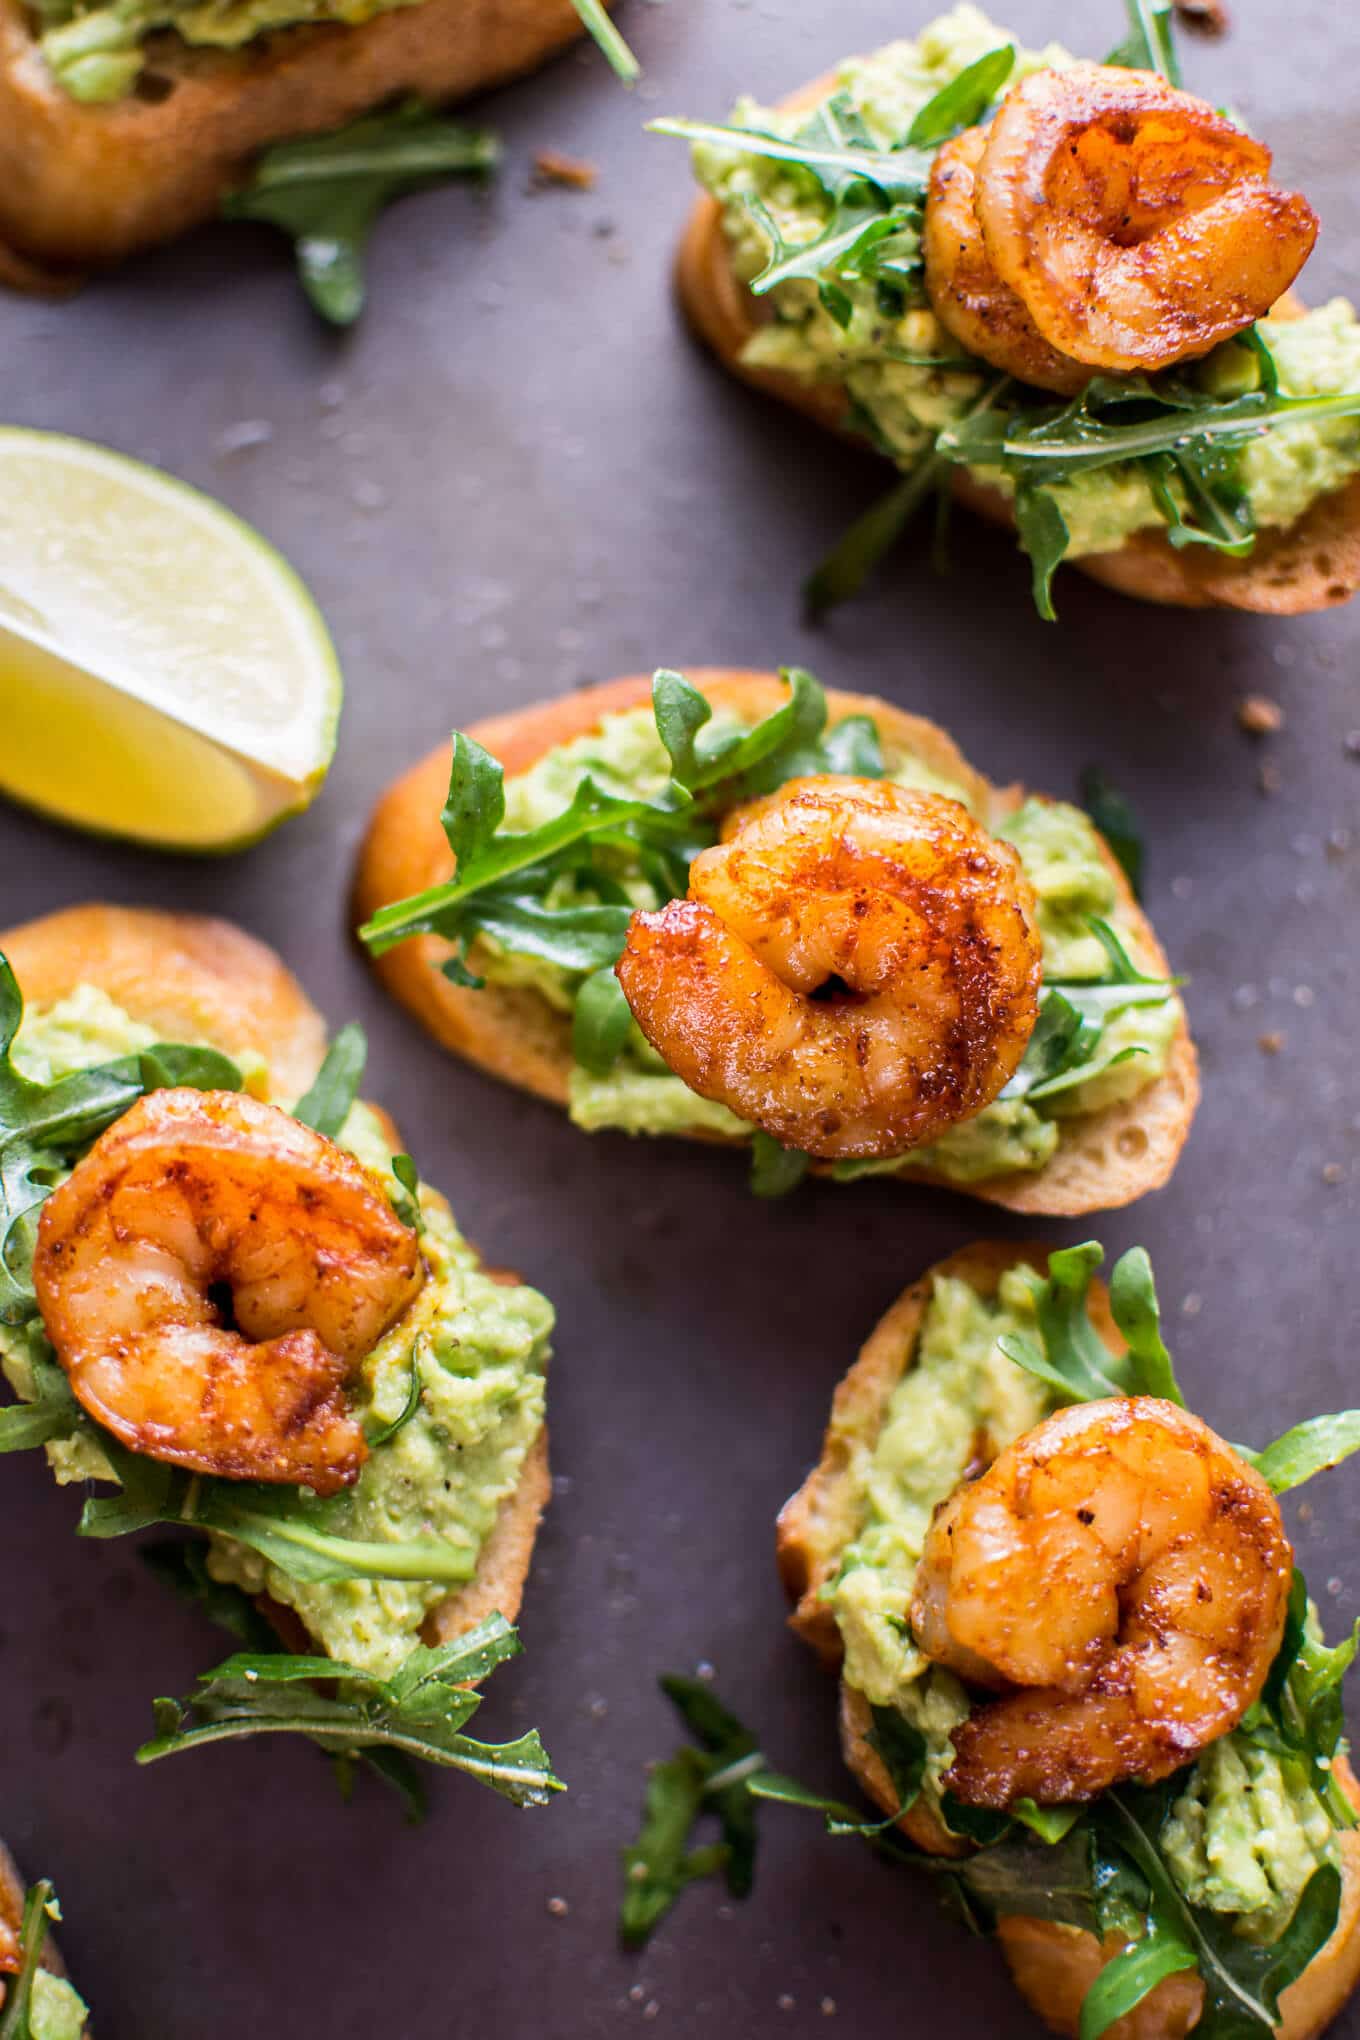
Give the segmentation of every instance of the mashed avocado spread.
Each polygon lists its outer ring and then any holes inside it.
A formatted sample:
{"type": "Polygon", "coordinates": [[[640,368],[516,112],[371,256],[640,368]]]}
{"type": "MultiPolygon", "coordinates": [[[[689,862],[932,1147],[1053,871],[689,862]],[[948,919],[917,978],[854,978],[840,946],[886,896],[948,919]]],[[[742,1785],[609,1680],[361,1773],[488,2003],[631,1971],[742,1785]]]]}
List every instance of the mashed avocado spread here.
{"type": "Polygon", "coordinates": [[[33,0],[43,54],[56,80],[73,99],[87,103],[115,102],[131,93],[146,63],[145,40],[160,31],[172,31],[188,44],[235,49],[272,30],[312,23],[335,23],[354,27],[398,6],[418,4],[418,0],[187,0],[110,0],[110,4],[89,6],[78,0],[33,0]]]}
{"type": "MultiPolygon", "coordinates": [[[[465,1556],[468,1575],[542,1428],[552,1306],[530,1287],[499,1285],[482,1271],[439,1195],[421,1186],[426,1279],[415,1302],[370,1353],[354,1386],[355,1411],[378,1429],[402,1417],[416,1369],[422,1389],[413,1417],[371,1453],[356,1484],[331,1505],[326,1527],[333,1535],[374,1543],[401,1543],[416,1538],[445,1538],[465,1556]]],[[[292,1607],[328,1654],[384,1675],[394,1669],[414,1642],[426,1612],[450,1591],[447,1584],[377,1580],[299,1581],[227,1536],[215,1536],[208,1565],[215,1576],[292,1607]]],[[[85,985],[53,1007],[29,1009],[14,1045],[15,1065],[42,1082],[149,1046],[155,1037],[103,994],[85,985]]],[[[374,1112],[356,1103],[338,1139],[392,1191],[391,1152],[374,1112]]],[[[72,1439],[54,1439],[45,1448],[59,1483],[111,1477],[95,1436],[86,1429],[72,1439]]],[[[47,1346],[39,1319],[17,1328],[0,1326],[0,1366],[20,1398],[31,1392],[33,1352],[47,1346]]],[[[250,1087],[267,1094],[269,1073],[255,1057],[250,1087]]]]}
{"type": "MultiPolygon", "coordinates": [[[[893,1391],[876,1437],[857,1410],[842,1441],[848,1448],[858,1528],[824,1590],[845,1644],[844,1679],[874,1706],[894,1707],[926,1740],[925,1794],[938,1810],[942,1778],[952,1760],[951,1733],[969,1712],[966,1691],[951,1674],[928,1663],[914,1643],[907,1614],[932,1511],[954,1491],[981,1453],[992,1456],[1047,1415],[1054,1406],[1046,1386],[1007,1359],[996,1342],[1005,1334],[1034,1333],[1034,1306],[1023,1267],[1006,1271],[995,1298],[985,1299],[961,1279],[937,1276],[919,1336],[916,1358],[893,1391]]],[[[1337,1856],[1334,1832],[1297,1759],[1262,1747],[1241,1727],[1204,1751],[1160,1836],[1161,1851],[1191,1903],[1236,1916],[1235,1929],[1254,1939],[1271,1940],[1284,1928],[1311,1873],[1337,1856]]]]}
{"type": "MultiPolygon", "coordinates": [[[[927,1167],[963,1185],[1008,1173],[1040,1169],[1053,1155],[1061,1138],[1060,1123],[1139,1093],[1163,1071],[1181,1019],[1181,1003],[1173,998],[1120,1013],[1104,1031],[1096,1071],[1079,1085],[1034,1103],[1024,1098],[1001,1098],[930,1147],[887,1161],[839,1164],[833,1173],[842,1180],[927,1167]]],[[[1088,916],[1108,919],[1141,969],[1154,969],[1102,855],[1093,826],[1079,809],[1031,799],[995,827],[1013,844],[1037,895],[1046,976],[1052,980],[1098,979],[1106,968],[1105,954],[1089,929],[1088,916]]],[[[549,751],[533,768],[506,782],[506,829],[524,832],[562,812],[586,772],[608,792],[654,798],[668,782],[669,764],[650,708],[607,715],[596,730],[549,751]]],[[[570,1115],[587,1132],[608,1129],[655,1135],[702,1131],[740,1141],[752,1130],[725,1106],[702,1099],[671,1073],[634,1026],[626,1051],[604,1076],[575,1065],[570,1076],[570,1115]]],[[[562,1012],[570,1012],[580,981],[550,962],[498,952],[485,939],[476,950],[477,967],[492,983],[532,987],[562,1012]]],[[[918,758],[884,749],[889,776],[904,785],[945,794],[970,806],[968,794],[918,758]]],[[[616,873],[634,907],[651,909],[663,902],[640,869],[616,873]]],[[[734,721],[714,714],[714,731],[734,721]]]]}
{"type": "Polygon", "coordinates": [[[70,1982],[40,1968],[34,1979],[29,2022],[34,2040],[81,2040],[86,2028],[88,2009],[70,1982]]]}
{"type": "MultiPolygon", "coordinates": [[[[882,449],[905,471],[917,466],[940,430],[961,420],[977,402],[985,384],[967,367],[922,366],[963,355],[920,294],[902,311],[885,304],[871,282],[843,281],[852,314],[844,328],[827,312],[814,280],[790,278],[762,300],[773,315],[748,342],[744,358],[750,365],[844,386],[882,449]]],[[[845,92],[880,146],[904,143],[916,113],[948,82],[983,55],[1017,39],[966,3],[927,26],[915,40],[902,40],[840,65],[824,97],[845,92]]],[[[1240,479],[1258,527],[1284,526],[1360,470],[1360,418],[1297,421],[1260,434],[1241,451],[1240,479]]],[[[742,200],[760,200],[786,241],[799,246],[819,238],[828,223],[827,200],[805,171],[770,159],[699,145],[694,153],[698,178],[720,201],[737,274],[748,283],[766,264],[770,244],[742,200]]],[[[1286,396],[1342,394],[1360,388],[1360,330],[1351,305],[1338,298],[1295,321],[1265,320],[1260,326],[1286,396]]],[[[1145,469],[1124,462],[1048,484],[1070,532],[1069,557],[1115,549],[1140,529],[1165,527],[1145,469]]],[[[733,124],[794,137],[809,118],[809,107],[790,114],[743,99],[734,111],[733,124]]],[[[1024,50],[1018,44],[1012,79],[1074,61],[1062,47],[1024,50]]],[[[1198,369],[1211,389],[1242,352],[1230,343],[1198,369]]],[[[991,468],[973,471],[986,483],[1009,491],[1010,481],[991,468]]]]}

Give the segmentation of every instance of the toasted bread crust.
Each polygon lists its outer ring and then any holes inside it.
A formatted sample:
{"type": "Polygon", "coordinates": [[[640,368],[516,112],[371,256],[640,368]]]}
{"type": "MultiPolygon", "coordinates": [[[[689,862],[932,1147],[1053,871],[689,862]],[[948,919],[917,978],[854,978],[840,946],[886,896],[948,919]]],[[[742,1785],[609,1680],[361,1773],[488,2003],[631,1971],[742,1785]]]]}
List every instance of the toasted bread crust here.
{"type": "MultiPolygon", "coordinates": [[[[1185,1142],[1199,1097],[1197,1057],[1183,1023],[1163,1074],[1136,1098],[1063,1125],[1060,1146],[1043,1170],[966,1186],[952,1185],[922,1169],[911,1180],[940,1183],[1020,1213],[1061,1216],[1115,1208],[1161,1186],[1169,1178],[1185,1142]]],[[[453,987],[437,970],[450,946],[438,937],[421,935],[374,961],[382,981],[442,1044],[497,1077],[564,1107],[572,1061],[569,1020],[531,990],[453,987]]],[[[360,853],[354,893],[355,922],[362,924],[382,907],[447,879],[454,867],[439,821],[449,776],[450,749],[440,746],[395,782],[378,802],[360,853]]],[[[548,751],[593,729],[604,716],[650,702],[650,680],[633,676],[475,724],[467,733],[501,761],[508,779],[527,770],[548,751]]],[[[829,690],[832,719],[870,714],[889,743],[901,745],[966,788],[984,820],[997,821],[1023,798],[1018,787],[995,788],[964,761],[950,737],[936,726],[874,697],[829,690]]],[[[787,696],[776,675],[742,669],[692,668],[687,675],[714,703],[754,718],[770,713],[787,696]]],[[[1159,971],[1170,970],[1149,923],[1139,914],[1139,930],[1159,971]]],[[[1107,858],[1127,908],[1139,913],[1116,862],[1107,858]]]]}
{"type": "Polygon", "coordinates": [[[83,105],[70,98],[49,72],[20,0],[0,0],[0,241],[24,261],[6,265],[0,248],[0,278],[33,289],[57,283],[51,272],[108,266],[141,247],[170,238],[214,214],[226,192],[241,182],[253,155],[273,143],[332,130],[394,96],[411,92],[432,103],[465,97],[533,67],[584,33],[571,0],[425,0],[384,13],[359,26],[307,25],[276,31],[236,51],[190,46],[168,30],[149,41],[147,72],[170,92],[156,99],[133,95],[107,105],[83,105]]]}
{"type": "MultiPolygon", "coordinates": [[[[1291,527],[1261,532],[1248,559],[1232,559],[1200,545],[1177,552],[1160,532],[1139,532],[1116,552],[1084,556],[1070,562],[1089,576],[1127,595],[1168,606],[1229,608],[1276,615],[1311,613],[1349,601],[1360,587],[1360,475],[1319,500],[1291,527]]],[[[681,238],[676,267],[677,291],[690,324],[728,369],[749,383],[835,431],[847,430],[848,402],[839,383],[814,383],[746,364],[742,352],[759,327],[761,307],[733,272],[718,202],[706,193],[694,205],[681,238]]],[[[959,468],[950,477],[955,497],[990,521],[1014,528],[1008,499],[959,468]]],[[[830,80],[822,78],[791,97],[790,105],[810,103],[822,96],[830,80]]],[[[1292,298],[1276,310],[1295,314],[1300,308],[1292,298]]]]}
{"type": "MultiPolygon", "coordinates": [[[[211,1041],[228,1053],[252,1051],[268,1062],[270,1096],[288,1106],[310,1085],[326,1049],[326,1023],[274,951],[224,920],[100,904],[66,909],[0,934],[0,952],[9,958],[29,1006],[49,1004],[84,983],[103,990],[132,1016],[167,1037],[211,1041]]],[[[541,1432],[482,1549],[473,1579],[437,1604],[426,1619],[426,1640],[450,1641],[497,1609],[512,1623],[518,1614],[538,1526],[550,1492],[547,1429],[541,1432]]],[[[397,1142],[396,1128],[380,1113],[390,1137],[397,1142]]]]}
{"type": "MultiPolygon", "coordinates": [[[[980,1242],[933,1266],[889,1307],[837,1389],[820,1460],[777,1519],[777,1557],[781,1576],[795,1606],[789,1624],[833,1671],[843,1660],[839,1630],[819,1592],[838,1564],[840,1550],[858,1532],[849,1441],[856,1432],[875,1439],[897,1383],[915,1361],[920,1332],[937,1275],[965,1279],[983,1296],[994,1295],[1004,1272],[1021,1261],[1046,1271],[1049,1249],[1034,1243],[980,1242]]],[[[1056,2033],[1076,2037],[1082,2001],[1099,1970],[1122,1946],[1117,1936],[1100,1943],[1088,1932],[1019,1914],[999,1919],[996,1932],[1018,1988],[1056,2033]]],[[[1340,1836],[1343,1887],[1337,1928],[1302,1976],[1281,1995],[1280,2040],[1311,2040],[1332,2021],[1360,1978],[1360,1829],[1340,1836]]],[[[1137,2008],[1109,2028],[1105,2040],[1184,2040],[1200,2015],[1204,1990],[1197,1975],[1177,1974],[1164,1979],[1137,2008]]],[[[869,1798],[887,1813],[898,1803],[889,1775],[867,1738],[872,1724],[868,1701],[841,1680],[839,1709],[842,1749],[848,1766],[869,1798]]],[[[934,1854],[960,1856],[968,1851],[920,1800],[897,1823],[916,1846],[934,1854]]],[[[1104,1285],[1096,1281],[1089,1296],[1092,1321],[1112,1352],[1123,1350],[1104,1285]]],[[[1344,1759],[1336,1770],[1348,1795],[1360,1809],[1360,1789],[1344,1759]]]]}

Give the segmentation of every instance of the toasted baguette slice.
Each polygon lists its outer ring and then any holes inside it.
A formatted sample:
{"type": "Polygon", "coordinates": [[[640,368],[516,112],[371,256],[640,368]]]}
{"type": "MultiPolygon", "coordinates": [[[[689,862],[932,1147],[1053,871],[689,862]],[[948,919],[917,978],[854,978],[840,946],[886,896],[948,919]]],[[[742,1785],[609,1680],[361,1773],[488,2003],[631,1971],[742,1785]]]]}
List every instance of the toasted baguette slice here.
{"type": "MultiPolygon", "coordinates": [[[[292,974],[269,947],[224,920],[100,904],[70,908],[0,934],[0,952],[8,957],[29,1007],[51,1004],[84,983],[97,988],[164,1039],[208,1042],[227,1053],[254,1052],[267,1060],[269,1097],[290,1106],[311,1082],[325,1053],[326,1025],[292,974]]],[[[437,1604],[425,1620],[425,1641],[451,1641],[497,1610],[513,1623],[518,1613],[539,1523],[550,1494],[547,1433],[542,1431],[527,1457],[517,1487],[504,1501],[471,1580],[437,1604]]],[[[395,1127],[383,1114],[389,1138],[400,1147],[395,1127]]]]}
{"type": "MultiPolygon", "coordinates": [[[[1071,563],[1093,578],[1130,596],[1171,606],[1231,608],[1278,615],[1307,613],[1344,603],[1360,589],[1360,475],[1342,488],[1318,500],[1292,527],[1261,532],[1250,557],[1234,560],[1201,545],[1177,552],[1160,532],[1138,533],[1116,552],[1080,557],[1071,563]]],[[[727,367],[744,380],[834,430],[847,431],[848,400],[840,384],[810,382],[745,363],[743,350],[770,312],[734,274],[718,201],[706,193],[695,202],[681,240],[675,269],[678,294],[692,328],[727,367]]],[[[993,522],[1012,527],[1015,519],[1006,497],[957,468],[950,481],[957,499],[993,522]]],[[[789,107],[814,105],[834,86],[834,74],[827,74],[789,97],[789,107]]],[[[1294,313],[1302,309],[1291,297],[1276,311],[1294,313]]]]}
{"type": "MultiPolygon", "coordinates": [[[[1059,1217],[1115,1208],[1161,1186],[1170,1176],[1184,1144],[1199,1097],[1196,1053],[1183,1024],[1164,1073],[1135,1098],[1063,1126],[1060,1146],[1043,1170],[965,1186],[967,1193],[1018,1212],[1059,1217]]],[[[572,1060],[569,1021],[531,990],[455,988],[436,968],[451,950],[439,937],[421,936],[401,945],[375,961],[382,980],[441,1043],[497,1077],[565,1106],[572,1060]]],[[[450,751],[440,746],[391,786],[378,804],[360,854],[353,905],[360,925],[382,907],[449,878],[453,864],[439,821],[450,771],[450,751]]],[[[548,751],[594,729],[604,716],[650,703],[650,680],[637,675],[488,720],[467,733],[501,761],[508,779],[527,770],[548,751]]],[[[994,823],[1021,803],[1019,788],[996,789],[964,761],[950,737],[936,726],[877,698],[833,690],[828,693],[832,721],[859,714],[872,716],[888,743],[908,749],[968,791],[982,818],[994,823]]],[[[689,669],[688,676],[713,703],[754,720],[771,713],[787,695],[773,674],[730,669],[689,669]]],[[[1140,917],[1139,927],[1159,970],[1170,970],[1149,924],[1140,917]]],[[[1130,910],[1137,913],[1122,873],[1111,856],[1109,865],[1130,910]]],[[[911,1180],[940,1182],[922,1169],[911,1180]]]]}
{"type": "MultiPolygon", "coordinates": [[[[843,1653],[835,1617],[820,1595],[859,1528],[852,1475],[852,1438],[877,1437],[896,1384],[915,1362],[921,1329],[937,1275],[965,1279],[982,1296],[994,1296],[1005,1271],[1021,1262],[1046,1271],[1049,1249],[1037,1243],[980,1242],[934,1266],[900,1296],[876,1326],[836,1393],[819,1463],[782,1510],[776,1530],[779,1571],[794,1605],[789,1624],[831,1670],[839,1670],[843,1653]]],[[[1056,2033],[1076,2037],[1083,1998],[1095,1976],[1122,1944],[1117,1936],[1102,1944],[1082,1930],[1026,1916],[1000,1918],[996,1931],[1018,1988],[1056,2033]]],[[[1280,2040],[1310,2040],[1331,2022],[1360,1979],[1360,1829],[1340,1836],[1343,1887],[1337,1928],[1302,1976],[1281,1995],[1280,2040]]],[[[1184,2040],[1201,2014],[1204,1987],[1194,1974],[1166,1977],[1137,2008],[1109,2028],[1104,2040],[1184,2040]]],[[[865,1793],[887,1813],[898,1800],[882,1760],[869,1744],[871,1712],[864,1697],[841,1680],[840,1727],[844,1758],[865,1793]]],[[[933,1854],[963,1856],[968,1847],[946,1831],[932,1809],[919,1800],[897,1823],[917,1846],[933,1854]]],[[[1092,1319],[1111,1352],[1123,1351],[1103,1283],[1094,1282],[1089,1303],[1092,1319]]],[[[1344,1761],[1337,1772],[1348,1795],[1360,1810],[1360,1789],[1344,1761]]]]}
{"type": "Polygon", "coordinates": [[[233,51],[190,45],[168,30],[150,40],[142,91],[107,105],[87,105],[71,99],[49,72],[22,0],[0,0],[0,239],[17,259],[6,262],[0,245],[0,278],[30,288],[59,280],[59,271],[106,266],[213,216],[226,192],[241,182],[254,155],[277,141],[328,132],[396,95],[413,94],[432,104],[484,90],[540,63],[584,32],[571,0],[426,0],[397,7],[359,26],[306,25],[275,31],[233,51]]]}
{"type": "MultiPolygon", "coordinates": [[[[7,1849],[0,1843],[0,2010],[6,2001],[7,1987],[4,1963],[18,1954],[22,1932],[26,1887],[18,1867],[7,1849]]],[[[44,1938],[40,1966],[56,1976],[64,1977],[67,1970],[50,1932],[44,1938]]]]}

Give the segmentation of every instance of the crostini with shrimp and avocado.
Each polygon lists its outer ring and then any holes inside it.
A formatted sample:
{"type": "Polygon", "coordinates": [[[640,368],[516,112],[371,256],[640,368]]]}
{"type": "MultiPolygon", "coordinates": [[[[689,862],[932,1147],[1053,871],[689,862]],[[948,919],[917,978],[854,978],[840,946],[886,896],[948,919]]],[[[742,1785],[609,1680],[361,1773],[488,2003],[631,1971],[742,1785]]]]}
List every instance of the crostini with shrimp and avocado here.
{"type": "Polygon", "coordinates": [[[1313,2039],[1337,2013],[1360,1977],[1360,1795],[1346,1759],[1341,1690],[1360,1632],[1327,1646],[1276,1499],[1360,1450],[1360,1410],[1301,1422],[1260,1452],[1226,1442],[1188,1409],[1163,1339],[1150,1262],[1135,1248],[1100,1282],[1101,1249],[982,1243],[937,1264],[888,1310],[837,1390],[819,1464],[779,1517],[778,1557],[796,1632],[841,1679],[841,1741],[850,1770],[884,1817],[871,1819],[776,1772],[756,1740],[701,1683],[663,1680],[697,1745],[652,1770],[642,1833],[625,1857],[624,1940],[640,1943],[702,1867],[751,1887],[758,1808],[770,1802],[820,1811],[833,1835],[862,1837],[891,1862],[928,1877],[976,1932],[995,1933],[1022,1994],[1053,2029],[1076,2040],[1313,2039]],[[716,1817],[729,1848],[691,1856],[690,1829],[705,1814],[716,1817]]]}
{"type": "Polygon", "coordinates": [[[1198,1100],[1197,1066],[1176,981],[1113,853],[1080,809],[988,783],[937,727],[874,697],[824,691],[810,675],[701,670],[620,681],[476,725],[427,757],[382,797],[359,857],[355,913],[384,982],[445,1045],[494,1074],[567,1108],[582,1129],[682,1135],[752,1148],[756,1190],[777,1195],[811,1167],[840,1181],[887,1174],[947,1185],[1019,1211],[1062,1216],[1116,1206],[1161,1185],[1174,1169],[1198,1100]]]}
{"type": "Polygon", "coordinates": [[[0,935],[0,1367],[17,1399],[0,1410],[0,1453],[41,1448],[58,1483],[87,1486],[78,1533],[103,1540],[159,1524],[194,1527],[208,1539],[151,1549],[157,1573],[235,1635],[240,1649],[183,1702],[161,1701],[143,1762],[236,1735],[295,1730],[334,1755],[345,1774],[363,1763],[418,1802],[414,1757],[464,1770],[520,1803],[543,1803],[558,1785],[536,1732],[495,1747],[462,1732],[480,1702],[475,1685],[519,1649],[514,1623],[549,1486],[544,1402],[552,1307],[528,1286],[483,1268],[439,1193],[421,1181],[387,1114],[357,1098],[366,1050],[358,1028],[342,1029],[328,1051],[322,1018],[274,953],[225,921],[93,905],[57,913],[0,935]]]}
{"type": "Polygon", "coordinates": [[[51,1923],[61,1917],[52,1885],[45,1880],[27,1888],[9,1852],[0,1844],[0,2031],[6,2040],[88,2040],[88,2008],[66,1976],[62,1960],[49,1931],[51,1923]]]}
{"type": "Polygon", "coordinates": [[[1154,602],[1293,614],[1348,600],[1360,584],[1360,324],[1341,298],[1307,312],[1287,293],[1313,245],[1318,223],[1304,197],[1273,183],[1270,151],[1204,100],[1180,91],[1168,0],[1130,0],[1130,37],[1103,65],[1079,62],[1058,45],[1032,50],[968,3],[871,55],[850,59],[776,108],[742,98],[729,124],[665,119],[654,126],[690,140],[704,193],[682,239],[677,282],[690,323],[732,371],[823,423],[859,435],[903,471],[899,483],[851,531],[806,587],[814,611],[854,592],[926,501],[951,497],[1019,531],[1042,615],[1053,617],[1052,576],[1065,558],[1117,590],[1154,602]]]}

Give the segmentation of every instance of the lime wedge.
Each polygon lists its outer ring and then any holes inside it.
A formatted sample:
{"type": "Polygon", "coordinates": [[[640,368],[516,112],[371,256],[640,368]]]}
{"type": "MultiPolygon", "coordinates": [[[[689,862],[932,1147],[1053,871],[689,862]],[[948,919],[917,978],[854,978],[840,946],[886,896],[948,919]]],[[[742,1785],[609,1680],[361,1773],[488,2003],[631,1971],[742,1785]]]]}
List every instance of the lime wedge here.
{"type": "Polygon", "coordinates": [[[260,535],[212,499],[161,472],[95,445],[50,433],[0,426],[0,791],[77,826],[173,849],[222,852],[255,840],[315,797],[333,755],[343,688],[334,648],[316,604],[294,571],[260,535]]]}

